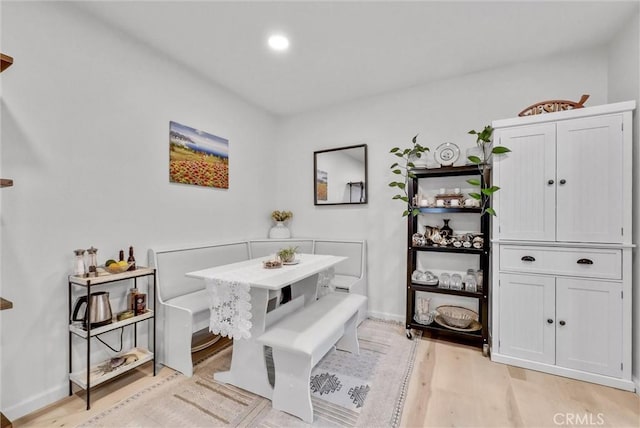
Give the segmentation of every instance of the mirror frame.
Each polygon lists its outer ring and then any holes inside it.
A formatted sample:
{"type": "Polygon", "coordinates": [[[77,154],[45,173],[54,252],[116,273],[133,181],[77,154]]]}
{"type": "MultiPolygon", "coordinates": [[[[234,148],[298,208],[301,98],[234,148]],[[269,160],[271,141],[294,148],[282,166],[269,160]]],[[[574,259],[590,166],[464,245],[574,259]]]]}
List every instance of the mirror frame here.
{"type": "Polygon", "coordinates": [[[362,205],[368,203],[368,152],[367,144],[359,144],[357,145],[345,146],[336,148],[314,151],[314,165],[313,172],[314,206],[320,206],[345,205],[362,205]],[[364,148],[364,184],[363,189],[365,197],[363,202],[346,202],[324,203],[318,203],[317,182],[317,158],[318,154],[346,150],[356,148],[364,148]]]}

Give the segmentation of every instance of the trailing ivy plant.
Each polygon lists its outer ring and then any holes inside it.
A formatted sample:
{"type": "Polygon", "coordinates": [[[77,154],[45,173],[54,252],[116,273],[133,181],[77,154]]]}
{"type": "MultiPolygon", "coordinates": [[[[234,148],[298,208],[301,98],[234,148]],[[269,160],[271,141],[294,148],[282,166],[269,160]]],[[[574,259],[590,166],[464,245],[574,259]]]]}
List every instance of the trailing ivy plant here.
{"type": "Polygon", "coordinates": [[[407,191],[408,180],[416,178],[415,174],[410,170],[415,167],[413,160],[417,158],[421,158],[423,153],[429,151],[428,147],[421,146],[417,141],[417,135],[412,138],[413,147],[402,149],[395,147],[390,150],[390,153],[401,159],[399,162],[394,162],[390,167],[393,173],[399,176],[397,181],[393,181],[389,183],[389,187],[395,187],[402,191],[401,193],[394,195],[392,199],[397,199],[406,204],[407,208],[403,213],[403,217],[410,215],[417,216],[420,212],[418,208],[412,205],[409,199],[407,191]]]}
{"type": "Polygon", "coordinates": [[[468,179],[467,182],[472,185],[480,187],[480,193],[475,192],[469,193],[469,196],[481,202],[482,214],[488,213],[494,216],[498,215],[492,207],[487,206],[490,197],[501,188],[494,186],[487,187],[485,180],[484,169],[489,163],[494,154],[498,155],[507,153],[511,151],[508,147],[498,146],[491,147],[491,141],[493,132],[493,128],[488,124],[482,131],[471,130],[467,133],[477,136],[476,143],[481,152],[482,157],[473,155],[468,157],[469,161],[477,166],[480,172],[480,179],[468,179]],[[486,196],[483,201],[483,195],[486,196]]]}

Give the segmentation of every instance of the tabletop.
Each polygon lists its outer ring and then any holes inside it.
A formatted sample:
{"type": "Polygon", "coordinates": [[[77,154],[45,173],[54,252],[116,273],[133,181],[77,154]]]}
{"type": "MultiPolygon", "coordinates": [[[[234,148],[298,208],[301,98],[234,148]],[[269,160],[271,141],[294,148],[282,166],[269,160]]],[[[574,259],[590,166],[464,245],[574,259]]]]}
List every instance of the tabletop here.
{"type": "Polygon", "coordinates": [[[186,273],[188,277],[207,280],[234,280],[248,284],[252,287],[277,290],[327,269],[348,258],[340,256],[309,254],[296,254],[297,263],[285,265],[279,268],[267,269],[263,267],[263,261],[268,260],[274,256],[268,256],[234,263],[186,273]]]}

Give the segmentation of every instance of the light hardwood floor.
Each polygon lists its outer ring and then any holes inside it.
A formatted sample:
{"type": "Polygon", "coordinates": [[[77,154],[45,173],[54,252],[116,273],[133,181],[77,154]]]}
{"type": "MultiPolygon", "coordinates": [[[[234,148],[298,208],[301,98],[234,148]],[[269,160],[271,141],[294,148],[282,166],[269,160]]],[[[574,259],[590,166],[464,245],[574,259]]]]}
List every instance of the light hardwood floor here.
{"type": "MultiPolygon", "coordinates": [[[[635,394],[597,385],[495,363],[484,357],[477,348],[424,337],[419,343],[414,367],[401,422],[402,427],[528,427],[603,426],[618,427],[640,427],[640,398],[635,394]]],[[[14,427],[73,427],[174,372],[170,369],[162,367],[156,378],[149,376],[151,369],[149,364],[139,370],[123,376],[92,391],[92,408],[86,412],[84,396],[76,394],[13,422],[14,427]]],[[[195,355],[195,360],[204,356],[210,349],[195,355]]]]}

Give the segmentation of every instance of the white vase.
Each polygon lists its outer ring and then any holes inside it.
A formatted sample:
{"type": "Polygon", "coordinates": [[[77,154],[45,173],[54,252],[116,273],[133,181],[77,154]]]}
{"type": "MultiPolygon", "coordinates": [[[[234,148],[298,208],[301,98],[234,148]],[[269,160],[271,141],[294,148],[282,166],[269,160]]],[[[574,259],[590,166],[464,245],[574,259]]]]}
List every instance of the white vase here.
{"type": "Polygon", "coordinates": [[[287,226],[285,226],[283,222],[279,221],[269,230],[269,238],[276,239],[287,239],[291,237],[291,233],[287,226]]]}

